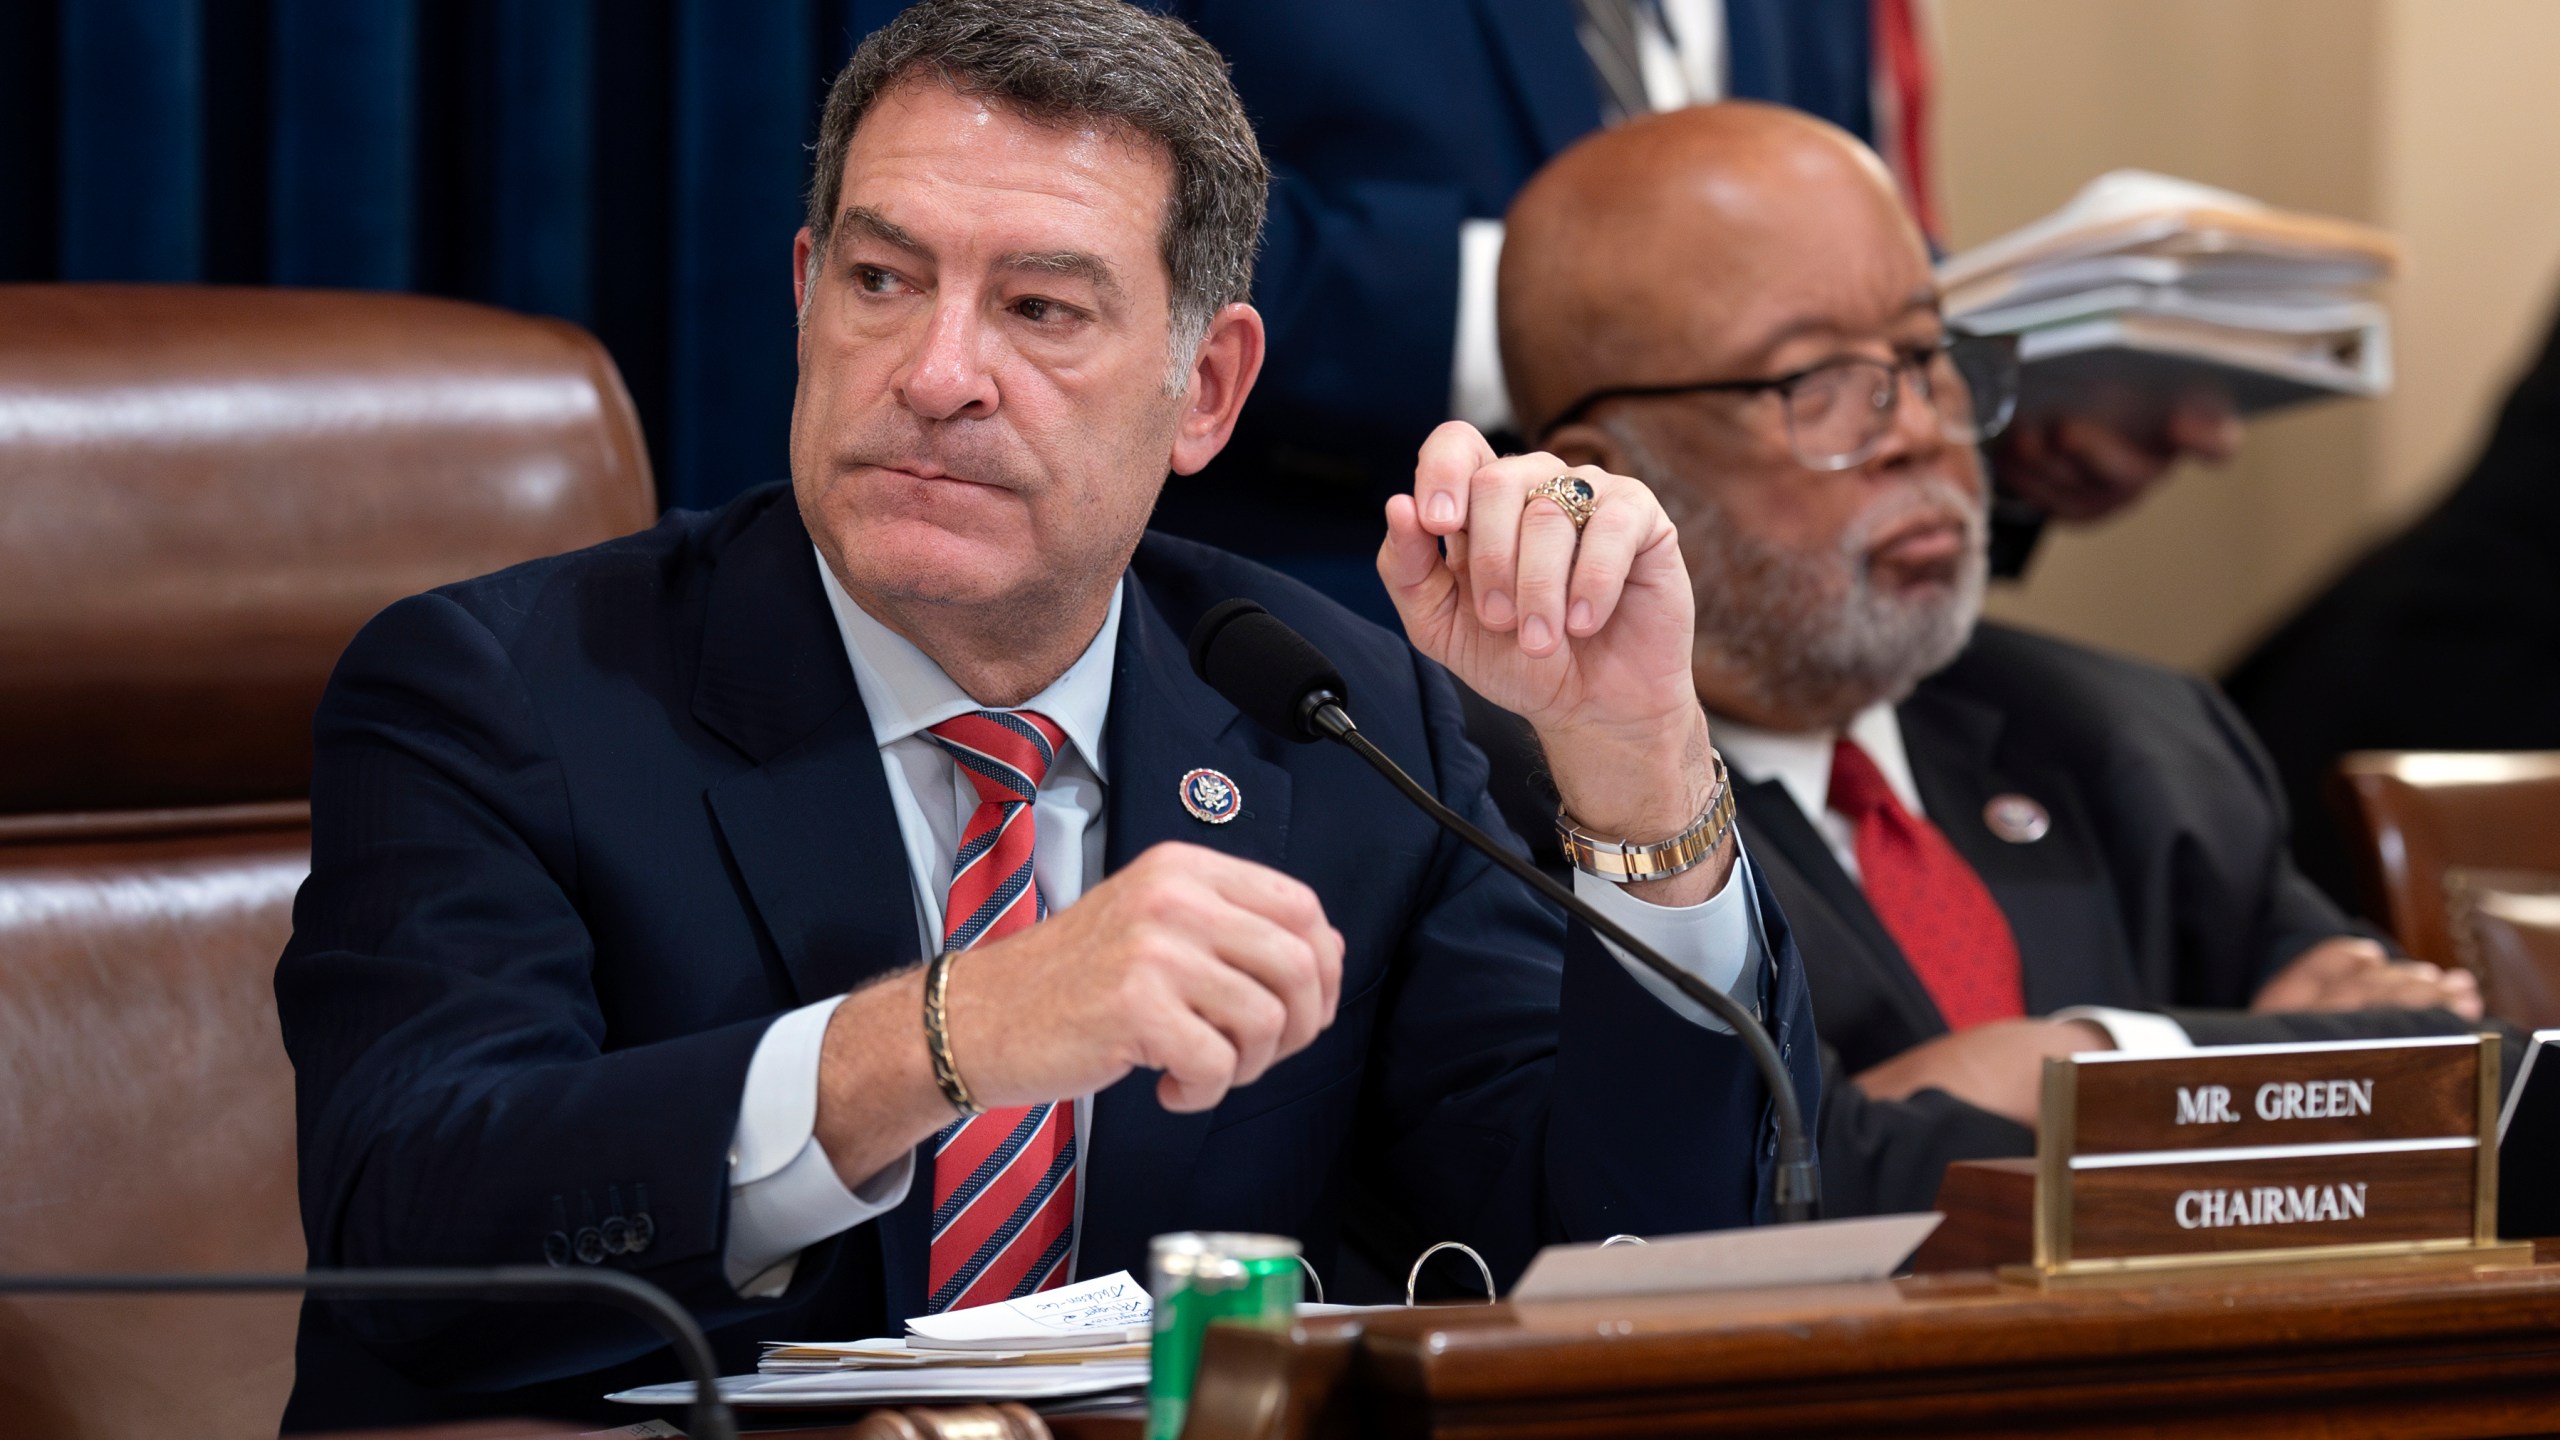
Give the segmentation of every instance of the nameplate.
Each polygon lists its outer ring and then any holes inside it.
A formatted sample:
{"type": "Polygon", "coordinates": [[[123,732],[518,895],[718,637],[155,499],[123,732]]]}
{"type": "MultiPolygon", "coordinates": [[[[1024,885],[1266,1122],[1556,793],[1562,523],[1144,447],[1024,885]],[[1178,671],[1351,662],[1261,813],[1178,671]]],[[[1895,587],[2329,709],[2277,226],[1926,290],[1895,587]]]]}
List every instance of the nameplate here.
{"type": "Polygon", "coordinates": [[[2493,1036],[2455,1036],[2322,1044],[2223,1047],[2150,1058],[2099,1051],[2045,1062],[2034,1202],[2033,1271],[2045,1277],[2289,1259],[2408,1256],[2495,1250],[2498,1048],[2493,1036]]]}

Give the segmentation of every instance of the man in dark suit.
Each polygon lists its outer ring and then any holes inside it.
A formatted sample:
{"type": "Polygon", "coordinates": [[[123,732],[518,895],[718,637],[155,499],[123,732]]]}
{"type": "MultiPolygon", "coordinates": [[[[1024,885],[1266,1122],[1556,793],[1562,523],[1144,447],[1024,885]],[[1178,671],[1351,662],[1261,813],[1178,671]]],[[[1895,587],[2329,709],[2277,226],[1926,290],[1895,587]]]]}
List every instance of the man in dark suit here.
{"type": "Polygon", "coordinates": [[[1924,248],[1871,152],[1834,128],[1777,108],[1734,103],[1636,122],[1576,147],[1530,185],[1512,211],[1501,286],[1506,366],[1522,418],[1557,453],[1648,478],[1680,525],[1700,603],[1694,681],[1738,781],[1747,841],[1792,920],[1808,966],[1830,1079],[1822,1123],[1828,1213],[1926,1207],[1950,1158],[2028,1153],[2040,1059],[2069,1050],[2460,1030],[2480,1012],[2469,978],[2391,961],[2291,868],[2282,806],[2270,769],[2227,704],[2202,680],[1977,621],[1985,574],[1984,487],[1975,449],[2013,376],[1998,353],[1947,341],[1924,248]]]}
{"type": "MultiPolygon", "coordinates": [[[[1385,1195],[1419,1234],[1471,1242],[1507,1283],[1545,1241],[1751,1223],[1772,1151],[1767,1096],[1737,1040],[1411,811],[1352,756],[1267,735],[1188,672],[1183,637],[1201,612],[1234,594],[1257,598],[1336,658],[1365,732],[1457,807],[1494,821],[1449,671],[1534,725],[1579,822],[1630,847],[1631,884],[1581,886],[1635,932],[1766,1017],[1808,1103],[1818,1092],[1808,1001],[1778,910],[1740,859],[1685,666],[1693,602],[1668,516],[1637,481],[1541,456],[1502,460],[1463,425],[1435,434],[1389,514],[1380,567],[1409,643],[1252,564],[1141,531],[1166,471],[1196,471],[1226,440],[1258,371],[1263,327],[1245,302],[1267,173],[1213,51],[1180,26],[1109,0],[934,0],[871,38],[831,91],[796,267],[803,321],[790,488],[397,604],[350,646],[318,715],[314,863],[276,986],[299,1089],[303,1208],[313,1264],[612,1264],[660,1283],[696,1313],[733,1369],[764,1339],[893,1333],[906,1317],[1144,1265],[1151,1235],[1194,1227],[1287,1233],[1326,1271],[1344,1187],[1385,1195]]],[[[313,1305],[305,1311],[294,1427],[497,1410],[593,1412],[608,1388],[673,1374],[666,1352],[630,1323],[547,1308],[313,1305]]]]}
{"type": "MultiPolygon", "coordinates": [[[[1369,564],[1379,503],[1399,484],[1419,441],[1442,418],[1464,419],[1489,432],[1514,428],[1493,333],[1493,282],[1507,206],[1528,177],[1574,142],[1624,119],[1732,97],[1777,102],[1830,121],[1888,150],[1924,201],[1932,62],[1906,0],[1160,0],[1222,50],[1275,169],[1275,183],[1254,298],[1270,321],[1270,367],[1233,444],[1204,474],[1168,485],[1157,526],[1263,558],[1352,604],[1379,604],[1369,564]]],[[[2239,427],[2224,408],[2180,406],[2167,433],[2131,436],[2089,419],[2060,420],[2001,440],[2001,548],[2010,573],[2023,564],[2046,515],[2085,522],[2134,502],[2188,454],[2219,461],[2237,448],[2239,427]]]]}

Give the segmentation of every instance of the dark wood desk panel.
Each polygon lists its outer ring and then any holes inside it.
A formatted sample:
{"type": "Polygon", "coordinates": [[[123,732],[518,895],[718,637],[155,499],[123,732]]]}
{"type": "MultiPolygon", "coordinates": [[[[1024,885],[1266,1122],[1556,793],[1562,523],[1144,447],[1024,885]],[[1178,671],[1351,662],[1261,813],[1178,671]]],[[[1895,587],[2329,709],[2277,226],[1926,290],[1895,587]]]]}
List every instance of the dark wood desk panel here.
{"type": "Polygon", "coordinates": [[[1544,1305],[1436,1308],[1303,1324],[1290,1333],[1215,1332],[1188,1440],[1298,1440],[1302,1437],[1423,1436],[1491,1440],[1599,1436],[1786,1436],[1893,1433],[2155,1437],[2172,1427],[2212,1436],[2459,1437],[2560,1433],[2560,1265],[2501,1271],[2409,1271],[2039,1291],[1975,1273],[1920,1277],[1876,1285],[1544,1305]]]}

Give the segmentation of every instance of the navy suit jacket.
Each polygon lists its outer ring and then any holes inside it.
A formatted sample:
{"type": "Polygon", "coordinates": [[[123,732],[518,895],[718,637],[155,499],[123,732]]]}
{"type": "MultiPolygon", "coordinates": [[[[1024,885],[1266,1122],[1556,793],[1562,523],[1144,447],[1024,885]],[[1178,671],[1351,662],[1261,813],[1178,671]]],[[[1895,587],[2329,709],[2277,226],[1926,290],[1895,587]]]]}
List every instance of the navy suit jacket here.
{"type": "MultiPolygon", "coordinates": [[[[1348,595],[1376,589],[1364,569],[1378,542],[1380,506],[1409,480],[1414,450],[1447,413],[1456,322],[1459,222],[1470,217],[1500,218],[1532,173],[1604,122],[1599,84],[1575,32],[1575,0],[1141,0],[1188,23],[1222,52],[1275,177],[1253,296],[1269,327],[1268,358],[1234,443],[1206,473],[1172,480],[1157,519],[1160,528],[1260,555],[1336,554],[1354,563],[1326,588],[1348,595]]],[[[1871,133],[1869,0],[1724,0],[1730,95],[1792,104],[1864,137],[1871,133]]],[[[901,0],[856,0],[854,22],[865,35],[905,8],[901,0]]]]}
{"type": "MultiPolygon", "coordinates": [[[[920,1178],[901,1209],[807,1251],[781,1298],[741,1300],[723,1276],[729,1150],[749,1058],[776,1014],[919,962],[912,886],[878,751],[791,494],[773,486],[628,538],[410,598],[375,618],[343,657],[317,716],[313,867],[275,983],[298,1086],[302,1204],[312,1265],[613,1264],[662,1284],[703,1321],[729,1370],[751,1368],[758,1340],[888,1334],[923,1306],[929,1185],[920,1178]]],[[[1365,731],[1461,812],[1500,827],[1451,679],[1396,638],[1272,572],[1187,542],[1149,536],[1133,561],[1107,727],[1109,869],[1162,841],[1190,841],[1283,869],[1312,885],[1349,943],[1339,1019],[1317,1041],[1205,1115],[1168,1114],[1138,1073],[1095,1099],[1079,1272],[1142,1271],[1150,1236],[1191,1227],[1288,1233],[1330,1274],[1344,1186],[1386,1195],[1421,1234],[1473,1243],[1507,1285],[1543,1242],[1747,1224],[1761,1213],[1773,1140],[1765,1092],[1738,1041],[1685,1022],[1650,997],[1581,929],[1418,815],[1348,752],[1274,739],[1190,674],[1183,640],[1194,617],[1232,594],[1257,598],[1339,662],[1365,731]],[[1244,813],[1213,827],[1183,809],[1178,778],[1205,765],[1234,778],[1244,813]]],[[[502,1411],[591,1412],[607,1387],[676,1376],[667,1354],[634,1322],[557,1306],[311,1305],[306,1312],[292,1428],[502,1411]]],[[[1811,1114],[1820,1082],[1803,973],[1773,899],[1759,894],[1772,961],[1758,996],[1811,1114]]]]}

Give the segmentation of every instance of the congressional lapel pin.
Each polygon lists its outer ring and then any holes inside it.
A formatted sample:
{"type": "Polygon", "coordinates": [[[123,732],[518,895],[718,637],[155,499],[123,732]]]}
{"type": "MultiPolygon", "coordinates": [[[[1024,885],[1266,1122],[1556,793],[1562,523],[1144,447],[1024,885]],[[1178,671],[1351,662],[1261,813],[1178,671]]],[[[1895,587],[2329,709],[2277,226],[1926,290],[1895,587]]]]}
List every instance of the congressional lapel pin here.
{"type": "Polygon", "coordinates": [[[2051,818],[2045,807],[2031,797],[2016,793],[2003,793],[1986,802],[1983,814],[1986,825],[1998,838],[2013,844],[2031,844],[2043,838],[2051,829],[2051,818]]]}
{"type": "Polygon", "coordinates": [[[1196,819],[1209,824],[1225,824],[1240,814],[1241,794],[1235,783],[1225,774],[1214,769],[1201,768],[1189,771],[1180,781],[1180,797],[1184,806],[1196,819]]]}

